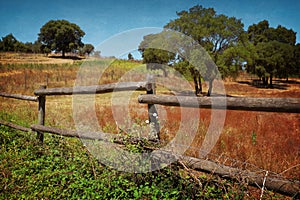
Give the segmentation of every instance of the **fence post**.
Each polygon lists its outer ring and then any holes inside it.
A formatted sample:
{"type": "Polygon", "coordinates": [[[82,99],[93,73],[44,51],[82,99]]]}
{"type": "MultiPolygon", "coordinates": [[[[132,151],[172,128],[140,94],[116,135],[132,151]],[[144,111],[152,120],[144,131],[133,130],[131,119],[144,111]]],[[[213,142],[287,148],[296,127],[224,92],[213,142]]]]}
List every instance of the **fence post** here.
{"type": "MultiPolygon", "coordinates": [[[[150,139],[156,140],[160,140],[160,128],[158,120],[158,113],[156,109],[155,104],[148,104],[148,114],[150,126],[150,139]]],[[[147,74],[147,82],[146,86],[147,94],[154,94],[156,93],[155,89],[156,85],[155,82],[154,75],[147,74]]]]}
{"type": "MultiPolygon", "coordinates": [[[[45,123],[45,110],[46,96],[42,95],[41,95],[39,96],[38,97],[38,124],[40,125],[44,125],[45,123]]],[[[37,134],[37,138],[40,142],[42,144],[44,139],[44,135],[43,132],[39,132],[38,130],[37,134]]],[[[46,89],[46,87],[47,86],[43,85],[38,89],[46,89]]]]}

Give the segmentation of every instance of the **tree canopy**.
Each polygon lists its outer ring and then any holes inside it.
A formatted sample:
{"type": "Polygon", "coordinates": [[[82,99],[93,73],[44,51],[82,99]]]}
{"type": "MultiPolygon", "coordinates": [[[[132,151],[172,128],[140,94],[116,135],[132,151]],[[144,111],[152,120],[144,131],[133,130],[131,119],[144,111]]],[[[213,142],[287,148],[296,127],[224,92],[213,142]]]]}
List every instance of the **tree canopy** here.
{"type": "MultiPolygon", "coordinates": [[[[218,68],[223,77],[230,76],[237,76],[241,70],[247,70],[247,72],[255,74],[262,80],[264,85],[272,87],[272,81],[274,77],[285,78],[294,75],[299,75],[300,67],[300,44],[296,44],[296,33],[291,29],[279,25],[275,28],[271,27],[266,19],[250,26],[245,32],[244,26],[241,20],[234,17],[229,17],[222,14],[217,14],[213,8],[205,8],[198,5],[189,9],[177,13],[178,18],[172,20],[164,26],[165,30],[162,33],[147,35],[141,43],[139,49],[142,53],[143,60],[149,69],[164,69],[163,65],[171,66],[183,74],[189,74],[194,81],[196,94],[202,93],[201,79],[207,80],[209,83],[208,95],[210,95],[212,90],[212,83],[216,76],[216,71],[199,69],[191,64],[186,58],[187,54],[195,61],[201,58],[200,54],[194,55],[189,52],[192,46],[199,44],[207,51],[218,68]],[[163,43],[168,39],[170,42],[171,37],[166,37],[166,33],[168,29],[179,32],[194,39],[191,43],[181,42],[182,48],[177,48],[177,52],[171,52],[161,49],[149,48],[150,44],[170,45],[163,43]]],[[[211,64],[203,63],[200,65],[205,68],[211,66],[211,64]]],[[[174,38],[173,44],[178,43],[178,39],[174,38]]]]}
{"type": "Polygon", "coordinates": [[[86,53],[89,57],[90,55],[94,50],[96,48],[91,44],[84,44],[82,48],[80,48],[80,54],[85,55],[86,53]]]}
{"type": "Polygon", "coordinates": [[[249,41],[248,45],[252,45],[256,56],[252,58],[252,64],[248,66],[248,71],[257,75],[262,79],[263,85],[273,87],[273,81],[272,81],[274,77],[287,78],[291,75],[295,73],[299,67],[296,61],[296,53],[295,55],[296,47],[295,45],[296,41],[296,34],[293,30],[289,30],[286,28],[280,25],[276,28],[270,27],[268,20],[264,20],[256,24],[249,26],[247,32],[249,41]]]}
{"type": "Polygon", "coordinates": [[[69,52],[77,50],[81,47],[83,47],[83,44],[81,40],[84,35],[85,35],[84,31],[81,30],[79,26],[66,20],[51,20],[41,27],[38,39],[45,47],[53,51],[54,50],[58,52],[62,52],[62,56],[64,57],[66,52],[69,52]]]}
{"type": "Polygon", "coordinates": [[[185,34],[191,37],[195,40],[208,51],[211,55],[214,61],[217,62],[218,55],[228,47],[238,41],[239,37],[243,32],[243,28],[244,26],[240,19],[236,19],[235,17],[229,17],[225,15],[221,14],[217,14],[213,8],[205,8],[199,5],[189,8],[189,11],[182,11],[177,14],[179,18],[170,21],[165,27],[185,34]]]}
{"type": "MultiPolygon", "coordinates": [[[[216,70],[202,70],[202,73],[192,65],[182,56],[179,54],[189,54],[188,58],[197,58],[197,56],[191,54],[188,51],[191,47],[199,45],[205,48],[207,52],[211,55],[213,62],[218,63],[218,57],[223,53],[225,49],[237,43],[241,34],[244,32],[241,20],[223,15],[218,15],[213,8],[203,8],[200,4],[189,9],[189,11],[182,11],[177,13],[178,18],[169,22],[164,28],[180,32],[187,36],[191,37],[195,41],[191,41],[190,44],[184,43],[185,47],[181,48],[182,53],[178,52],[177,53],[179,57],[179,61],[174,63],[175,68],[183,73],[187,68],[193,77],[195,88],[195,93],[199,95],[202,91],[201,80],[201,76],[209,81],[208,95],[210,95],[212,90],[212,83],[216,76],[216,70]]],[[[174,55],[160,50],[145,50],[145,48],[140,48],[143,52],[143,57],[145,62],[160,63],[168,63],[175,58],[178,58],[174,55]]],[[[151,40],[151,35],[143,38],[145,39],[140,46],[145,46],[144,41],[151,40]]],[[[207,63],[202,65],[207,67],[212,65],[207,63]]]]}
{"type": "Polygon", "coordinates": [[[40,53],[42,52],[41,47],[41,43],[37,41],[36,41],[33,43],[29,42],[23,43],[17,40],[15,36],[11,33],[0,39],[0,51],[3,52],[15,52],[34,53],[40,53]]]}

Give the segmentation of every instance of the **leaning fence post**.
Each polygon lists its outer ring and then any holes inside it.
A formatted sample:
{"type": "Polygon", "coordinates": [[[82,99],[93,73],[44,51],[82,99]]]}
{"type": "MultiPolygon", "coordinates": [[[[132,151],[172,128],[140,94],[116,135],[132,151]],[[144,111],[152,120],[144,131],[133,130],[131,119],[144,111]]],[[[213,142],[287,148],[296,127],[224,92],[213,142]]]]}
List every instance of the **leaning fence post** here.
{"type": "MultiPolygon", "coordinates": [[[[158,113],[154,104],[148,104],[148,114],[150,126],[151,127],[150,134],[150,139],[159,140],[160,140],[160,128],[158,120],[158,113]]],[[[147,94],[154,94],[156,93],[155,89],[156,85],[155,84],[155,80],[153,75],[148,74],[147,77],[147,82],[146,86],[147,94]]]]}
{"type": "MultiPolygon", "coordinates": [[[[45,110],[46,96],[44,95],[39,95],[38,98],[38,124],[40,125],[44,125],[45,123],[45,110]]],[[[41,142],[39,143],[43,143],[44,137],[44,136],[43,132],[39,132],[38,130],[37,135],[37,139],[41,142]]],[[[42,85],[39,89],[46,89],[46,86],[42,85]]]]}

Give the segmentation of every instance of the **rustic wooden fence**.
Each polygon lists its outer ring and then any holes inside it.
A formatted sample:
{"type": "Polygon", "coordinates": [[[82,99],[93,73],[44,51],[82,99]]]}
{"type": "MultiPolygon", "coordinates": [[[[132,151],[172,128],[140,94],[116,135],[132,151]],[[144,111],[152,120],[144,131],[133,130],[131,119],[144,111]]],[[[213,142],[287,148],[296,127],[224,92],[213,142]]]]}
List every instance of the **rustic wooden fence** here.
{"type": "MultiPolygon", "coordinates": [[[[150,123],[154,123],[154,132],[159,136],[159,124],[155,116],[153,118],[153,113],[157,113],[155,106],[157,104],[168,106],[179,106],[184,107],[207,108],[237,110],[273,112],[300,113],[300,98],[256,98],[234,97],[198,97],[155,95],[155,85],[153,77],[149,76],[147,82],[124,82],[111,84],[92,86],[84,86],[68,88],[47,88],[43,86],[34,91],[35,96],[28,96],[16,94],[0,93],[1,97],[12,98],[21,100],[38,102],[38,124],[33,125],[29,128],[20,126],[7,121],[0,120],[0,124],[14,128],[23,131],[33,131],[37,132],[37,137],[42,144],[44,133],[48,133],[71,137],[112,141],[119,144],[124,144],[122,136],[108,133],[98,133],[84,132],[72,130],[68,130],[45,126],[45,114],[46,96],[82,94],[99,94],[120,91],[133,91],[137,90],[146,91],[148,94],[139,95],[138,99],[139,103],[148,104],[148,115],[150,123]],[[226,106],[224,106],[224,99],[226,102],[226,106]]],[[[300,189],[300,182],[281,178],[274,178],[248,171],[230,167],[211,161],[192,157],[175,155],[171,151],[166,153],[179,159],[186,166],[195,170],[213,173],[222,177],[234,179],[239,178],[247,179],[248,184],[259,187],[265,187],[276,192],[290,196],[294,196],[299,195],[300,189]]],[[[140,138],[133,138],[133,142],[140,138]]]]}

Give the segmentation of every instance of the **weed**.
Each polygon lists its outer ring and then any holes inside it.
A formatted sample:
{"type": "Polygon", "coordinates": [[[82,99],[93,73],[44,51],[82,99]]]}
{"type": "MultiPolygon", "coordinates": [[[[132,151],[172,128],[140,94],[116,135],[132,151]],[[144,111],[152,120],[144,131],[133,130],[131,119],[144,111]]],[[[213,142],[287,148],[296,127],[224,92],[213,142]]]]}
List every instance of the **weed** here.
{"type": "Polygon", "coordinates": [[[257,141],[257,136],[255,132],[256,131],[252,131],[252,138],[251,136],[252,140],[252,144],[255,145],[257,141]]]}

